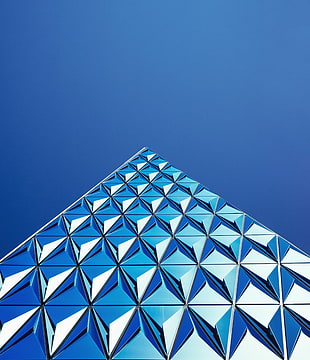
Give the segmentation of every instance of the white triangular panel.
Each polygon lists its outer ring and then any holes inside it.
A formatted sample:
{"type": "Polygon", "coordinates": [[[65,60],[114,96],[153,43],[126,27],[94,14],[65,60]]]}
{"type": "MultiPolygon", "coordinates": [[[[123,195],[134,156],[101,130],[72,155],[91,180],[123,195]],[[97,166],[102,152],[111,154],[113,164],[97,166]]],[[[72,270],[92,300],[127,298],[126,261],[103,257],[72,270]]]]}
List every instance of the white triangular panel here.
{"type": "Polygon", "coordinates": [[[34,314],[38,309],[36,308],[30,310],[23,314],[8,321],[3,324],[0,334],[0,349],[17,333],[34,314]]]}
{"type": "Polygon", "coordinates": [[[92,207],[92,211],[94,212],[98,210],[108,199],[109,201],[109,197],[105,197],[105,198],[95,200],[93,203],[92,207]]]}
{"type": "Polygon", "coordinates": [[[270,322],[279,308],[279,305],[260,305],[254,304],[256,305],[238,305],[238,309],[239,308],[244,311],[249,315],[259,322],[264,326],[265,326],[267,329],[270,322]]]}
{"type": "Polygon", "coordinates": [[[93,278],[91,290],[91,299],[94,300],[99,293],[110,277],[115,269],[116,268],[112,268],[93,278]]]}
{"type": "MultiPolygon", "coordinates": [[[[247,331],[246,334],[231,358],[231,360],[269,360],[279,360],[281,359],[261,343],[247,331]]],[[[303,359],[298,359],[301,360],[303,359]]]]}
{"type": "Polygon", "coordinates": [[[310,353],[310,339],[305,334],[301,332],[296,343],[293,351],[289,359],[290,360],[302,360],[307,359],[310,353]]]}
{"type": "Polygon", "coordinates": [[[288,268],[301,275],[305,278],[308,279],[310,279],[310,263],[288,263],[284,265],[286,266],[284,267],[288,268]]]}
{"type": "Polygon", "coordinates": [[[249,236],[256,235],[267,235],[273,236],[277,235],[273,232],[263,227],[258,225],[259,224],[253,224],[245,233],[245,235],[251,237],[249,236]]]}
{"type": "Polygon", "coordinates": [[[275,264],[243,264],[243,267],[248,269],[255,274],[267,281],[270,275],[277,267],[277,265],[275,264]]]}
{"type": "Polygon", "coordinates": [[[97,238],[97,239],[92,240],[82,244],[80,248],[79,257],[78,261],[81,262],[101,240],[101,238],[97,238]]]}
{"type": "Polygon", "coordinates": [[[53,355],[61,345],[68,335],[73,329],[78,322],[84,314],[86,312],[87,308],[79,311],[61,321],[61,322],[57,323],[55,330],[52,346],[52,350],[51,351],[53,355]]]}
{"type": "Polygon", "coordinates": [[[139,299],[143,299],[142,298],[156,270],[156,267],[154,267],[149,270],[141,275],[137,278],[137,290],[139,299]]]}
{"type": "Polygon", "coordinates": [[[300,263],[306,262],[310,263],[310,257],[303,254],[291,248],[287,251],[287,252],[283,259],[282,258],[282,263],[295,263],[302,262],[300,263]]]}
{"type": "Polygon", "coordinates": [[[310,291],[308,291],[297,284],[295,282],[292,287],[288,295],[285,300],[285,303],[288,304],[300,304],[298,303],[310,304],[310,291]]]}
{"type": "Polygon", "coordinates": [[[31,267],[31,268],[26,269],[15,274],[9,276],[4,279],[0,292],[0,299],[2,298],[24,279],[34,268],[35,267],[31,267]]]}
{"type": "Polygon", "coordinates": [[[72,273],[75,269],[76,268],[72,268],[54,276],[49,279],[44,297],[44,301],[46,301],[62,284],[72,273]]]}
{"type": "Polygon", "coordinates": [[[115,320],[110,324],[109,328],[110,332],[109,343],[109,348],[110,352],[112,352],[120,338],[127,325],[131,318],[136,308],[132,308],[132,309],[128,311],[120,317],[115,320]]]}
{"type": "Polygon", "coordinates": [[[70,231],[70,235],[73,232],[81,225],[91,216],[87,215],[86,216],[82,216],[84,217],[77,218],[71,221],[70,228],[69,233],[70,231]]]}
{"type": "Polygon", "coordinates": [[[272,259],[264,255],[253,249],[251,249],[244,259],[243,258],[242,263],[252,263],[256,264],[261,263],[271,264],[275,264],[276,262],[272,259]]]}
{"type": "Polygon", "coordinates": [[[39,261],[40,262],[41,262],[45,259],[61,244],[66,238],[62,238],[54,241],[50,243],[44,245],[40,254],[39,261]]]}
{"type": "Polygon", "coordinates": [[[237,304],[277,304],[278,302],[273,299],[262,291],[250,283],[245,290],[237,302],[237,304]]]}

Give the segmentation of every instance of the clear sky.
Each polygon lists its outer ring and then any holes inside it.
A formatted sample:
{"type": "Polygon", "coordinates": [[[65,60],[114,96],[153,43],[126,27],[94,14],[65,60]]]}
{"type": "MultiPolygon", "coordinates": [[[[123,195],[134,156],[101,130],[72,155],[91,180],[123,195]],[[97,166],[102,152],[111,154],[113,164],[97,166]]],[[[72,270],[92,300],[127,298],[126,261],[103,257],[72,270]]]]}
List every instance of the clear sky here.
{"type": "Polygon", "coordinates": [[[5,254],[47,222],[142,147],[148,146],[186,173],[306,251],[310,252],[309,224],[310,90],[310,0],[238,0],[234,1],[208,0],[103,0],[81,1],[4,0],[0,2],[0,121],[1,215],[0,256],[5,254]]]}

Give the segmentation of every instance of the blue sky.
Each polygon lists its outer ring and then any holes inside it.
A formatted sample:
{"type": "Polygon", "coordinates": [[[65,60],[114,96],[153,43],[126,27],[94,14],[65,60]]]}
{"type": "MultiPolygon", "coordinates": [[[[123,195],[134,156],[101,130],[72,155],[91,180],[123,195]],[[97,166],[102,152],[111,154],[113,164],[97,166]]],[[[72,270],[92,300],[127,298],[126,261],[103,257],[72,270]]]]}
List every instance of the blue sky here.
{"type": "Polygon", "coordinates": [[[1,229],[1,256],[5,254],[47,222],[142,147],[148,146],[186,173],[306,251],[310,252],[310,241],[308,228],[310,132],[310,38],[310,1],[256,0],[219,1],[145,0],[46,1],[36,0],[29,2],[18,0],[0,2],[0,97],[0,150],[2,201],[0,221],[1,229]]]}

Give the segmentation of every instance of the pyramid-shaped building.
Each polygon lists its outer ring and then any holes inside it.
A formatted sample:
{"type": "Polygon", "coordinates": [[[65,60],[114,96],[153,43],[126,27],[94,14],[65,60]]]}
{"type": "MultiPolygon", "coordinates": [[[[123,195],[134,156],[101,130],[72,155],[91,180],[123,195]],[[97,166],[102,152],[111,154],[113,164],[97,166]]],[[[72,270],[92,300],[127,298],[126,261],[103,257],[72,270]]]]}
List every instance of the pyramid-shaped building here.
{"type": "Polygon", "coordinates": [[[310,359],[310,257],[281,237],[177,169],[149,149],[144,148],[109,176],[4,258],[0,266],[0,360],[97,360],[101,359],[136,360],[229,360],[279,359],[302,360],[310,359]]]}

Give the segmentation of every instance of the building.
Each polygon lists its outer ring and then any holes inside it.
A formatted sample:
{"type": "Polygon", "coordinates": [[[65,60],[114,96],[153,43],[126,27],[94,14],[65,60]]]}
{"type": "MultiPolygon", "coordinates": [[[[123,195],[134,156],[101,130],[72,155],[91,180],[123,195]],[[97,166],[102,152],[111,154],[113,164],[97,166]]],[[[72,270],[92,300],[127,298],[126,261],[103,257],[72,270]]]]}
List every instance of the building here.
{"type": "Polygon", "coordinates": [[[35,360],[58,359],[66,360],[129,359],[151,360],[172,359],[219,360],[278,359],[305,360],[310,352],[310,257],[290,243],[171,165],[151,150],[144,148],[104,180],[4,258],[1,262],[0,315],[0,360],[35,360]]]}

